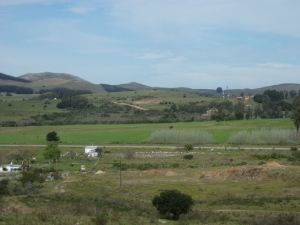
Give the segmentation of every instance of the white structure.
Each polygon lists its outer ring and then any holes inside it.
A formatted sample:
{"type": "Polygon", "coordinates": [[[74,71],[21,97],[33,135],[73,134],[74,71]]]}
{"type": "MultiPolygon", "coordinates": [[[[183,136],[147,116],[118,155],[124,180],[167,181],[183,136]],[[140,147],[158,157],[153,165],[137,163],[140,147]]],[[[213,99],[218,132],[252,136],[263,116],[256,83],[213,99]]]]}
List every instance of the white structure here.
{"type": "Polygon", "coordinates": [[[98,146],[86,146],[85,149],[85,153],[89,153],[91,151],[95,151],[96,148],[98,148],[98,146]]]}
{"type": "Polygon", "coordinates": [[[88,154],[88,157],[92,157],[90,158],[96,157],[99,155],[97,154],[99,153],[95,152],[95,150],[91,150],[88,154]]]}
{"type": "Polygon", "coordinates": [[[22,171],[22,165],[18,165],[11,163],[11,164],[0,166],[0,172],[15,172],[22,171]]]}

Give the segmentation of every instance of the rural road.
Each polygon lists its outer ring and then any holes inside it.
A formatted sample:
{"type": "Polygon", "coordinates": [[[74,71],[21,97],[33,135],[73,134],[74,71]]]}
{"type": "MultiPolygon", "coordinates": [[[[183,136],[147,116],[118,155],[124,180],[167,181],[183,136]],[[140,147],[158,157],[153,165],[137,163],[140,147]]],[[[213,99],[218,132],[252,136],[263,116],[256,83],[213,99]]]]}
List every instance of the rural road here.
{"type": "MultiPolygon", "coordinates": [[[[213,146],[208,146],[210,147],[205,146],[199,147],[195,146],[193,150],[202,149],[213,149],[217,151],[228,150],[240,150],[238,149],[245,150],[290,150],[290,147],[231,147],[225,146],[227,147],[213,146]]],[[[184,149],[184,147],[182,146],[176,146],[156,145],[157,146],[149,145],[96,145],[102,148],[112,148],[110,149],[116,148],[137,149],[184,149]]],[[[13,144],[15,145],[0,145],[0,147],[44,147],[47,145],[19,145],[13,144]]],[[[84,149],[87,145],[59,145],[60,148],[82,148],[84,149]]]]}

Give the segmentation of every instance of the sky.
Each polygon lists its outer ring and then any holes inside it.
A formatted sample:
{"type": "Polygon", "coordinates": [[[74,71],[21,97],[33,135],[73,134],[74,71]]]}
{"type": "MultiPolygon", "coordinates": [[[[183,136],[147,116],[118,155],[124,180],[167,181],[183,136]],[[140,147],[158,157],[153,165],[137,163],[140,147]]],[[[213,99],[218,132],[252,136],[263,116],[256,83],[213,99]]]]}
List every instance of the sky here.
{"type": "Polygon", "coordinates": [[[101,83],[114,85],[135,82],[154,87],[187,87],[197,89],[215,89],[219,87],[226,89],[256,88],[285,83],[300,83],[300,0],[294,0],[102,0],[0,0],[0,72],[17,77],[26,73],[52,72],[73,74],[95,84],[101,83]]]}

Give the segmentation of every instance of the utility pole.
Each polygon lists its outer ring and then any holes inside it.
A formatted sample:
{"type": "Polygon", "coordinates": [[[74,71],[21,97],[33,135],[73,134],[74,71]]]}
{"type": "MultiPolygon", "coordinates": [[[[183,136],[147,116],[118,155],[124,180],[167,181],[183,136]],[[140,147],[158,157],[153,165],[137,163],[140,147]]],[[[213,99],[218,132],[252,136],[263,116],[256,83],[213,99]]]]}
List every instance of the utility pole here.
{"type": "Polygon", "coordinates": [[[121,164],[122,166],[121,161],[121,154],[120,156],[120,187],[122,187],[122,171],[121,164]]]}

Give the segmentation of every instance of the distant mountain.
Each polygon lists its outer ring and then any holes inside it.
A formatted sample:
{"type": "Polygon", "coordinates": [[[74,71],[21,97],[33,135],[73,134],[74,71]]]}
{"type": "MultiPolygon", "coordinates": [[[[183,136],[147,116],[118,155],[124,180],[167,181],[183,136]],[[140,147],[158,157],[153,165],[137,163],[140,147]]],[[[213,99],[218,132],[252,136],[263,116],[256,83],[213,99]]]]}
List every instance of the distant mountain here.
{"type": "Polygon", "coordinates": [[[115,85],[123,88],[139,91],[137,90],[151,90],[154,88],[149,86],[148,86],[134,82],[130,82],[132,83],[121,84],[119,85],[115,85]]]}
{"type": "MultiPolygon", "coordinates": [[[[27,73],[18,77],[14,77],[0,72],[0,85],[15,85],[23,87],[28,87],[33,89],[37,91],[41,89],[49,89],[59,87],[63,87],[71,89],[75,89],[88,90],[94,93],[121,92],[126,91],[130,91],[153,90],[153,89],[160,90],[169,90],[189,93],[201,93],[217,95],[223,95],[216,92],[216,89],[194,89],[186,87],[176,87],[172,88],[158,87],[153,87],[134,82],[116,85],[104,84],[94,84],[83,79],[79,77],[70,74],[64,73],[60,73],[44,72],[42,73],[27,73]]],[[[248,95],[262,94],[266,90],[288,91],[294,90],[298,92],[300,89],[300,84],[294,83],[284,83],[286,84],[281,84],[269,86],[253,89],[246,88],[240,89],[230,89],[228,90],[224,89],[225,95],[234,96],[240,96],[242,92],[245,96],[248,95]]]]}
{"type": "Polygon", "coordinates": [[[105,89],[102,86],[94,84],[85,80],[81,78],[70,74],[62,73],[42,72],[44,73],[27,73],[23,75],[19,76],[19,78],[25,79],[31,81],[31,83],[27,85],[26,86],[31,88],[37,91],[41,89],[50,89],[58,87],[62,87],[70,89],[83,90],[88,90],[94,93],[106,93],[105,89]]]}
{"type": "Polygon", "coordinates": [[[119,92],[130,91],[134,91],[134,90],[122,87],[117,85],[101,84],[100,85],[108,92],[119,92]]]}
{"type": "Polygon", "coordinates": [[[2,73],[0,73],[0,80],[4,80],[8,81],[11,80],[9,81],[14,81],[26,83],[30,83],[30,82],[29,80],[16,77],[2,73]]]}
{"type": "Polygon", "coordinates": [[[288,92],[292,90],[299,91],[300,89],[300,84],[292,83],[284,83],[286,84],[281,84],[269,86],[253,89],[246,88],[242,89],[234,89],[224,90],[225,94],[234,95],[238,96],[243,92],[244,95],[249,95],[262,94],[264,91],[269,90],[284,91],[288,91],[288,92]]]}
{"type": "Polygon", "coordinates": [[[30,81],[32,82],[36,81],[41,80],[52,78],[56,78],[73,81],[82,82],[84,82],[91,83],[83,79],[76,76],[64,73],[56,73],[48,72],[44,72],[42,73],[27,73],[23,75],[19,76],[19,78],[25,79],[30,81]]]}

